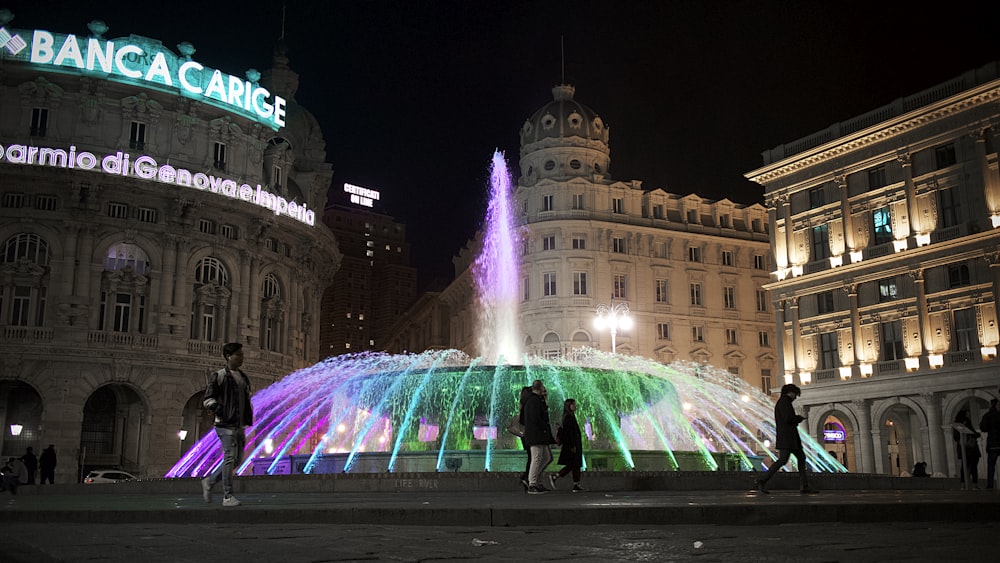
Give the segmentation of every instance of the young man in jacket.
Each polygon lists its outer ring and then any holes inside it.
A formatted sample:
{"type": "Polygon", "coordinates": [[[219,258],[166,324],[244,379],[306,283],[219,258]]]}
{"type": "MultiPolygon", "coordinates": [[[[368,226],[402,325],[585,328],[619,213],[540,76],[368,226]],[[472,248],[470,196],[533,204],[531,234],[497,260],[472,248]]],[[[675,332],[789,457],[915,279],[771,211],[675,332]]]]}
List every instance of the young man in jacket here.
{"type": "Polygon", "coordinates": [[[252,424],[253,418],[251,399],[252,392],[249,378],[239,369],[244,359],[241,343],[228,343],[223,346],[223,356],[226,361],[226,366],[210,375],[204,397],[204,406],[215,414],[215,429],[224,450],[224,461],[215,472],[202,480],[203,497],[206,503],[211,502],[211,492],[214,485],[221,479],[224,491],[223,506],[228,507],[240,506],[240,502],[232,493],[232,477],[235,469],[241,463],[245,442],[244,428],[252,424]]]}
{"type": "Polygon", "coordinates": [[[531,394],[527,399],[521,414],[521,421],[525,429],[523,440],[525,446],[530,448],[531,460],[528,478],[529,483],[527,491],[530,494],[542,494],[548,491],[540,482],[543,471],[553,461],[550,447],[554,440],[552,435],[546,398],[547,390],[541,380],[534,380],[531,387],[531,394]]]}
{"type": "Polygon", "coordinates": [[[805,419],[796,413],[792,402],[802,394],[799,387],[793,384],[785,384],[781,390],[781,396],[775,406],[776,447],[779,451],[779,457],[769,468],[765,476],[755,482],[755,486],[758,491],[765,494],[769,493],[766,487],[768,481],[788,462],[790,455],[795,454],[800,478],[800,493],[805,494],[812,494],[818,492],[808,487],[807,479],[806,458],[798,431],[798,424],[805,419]]]}

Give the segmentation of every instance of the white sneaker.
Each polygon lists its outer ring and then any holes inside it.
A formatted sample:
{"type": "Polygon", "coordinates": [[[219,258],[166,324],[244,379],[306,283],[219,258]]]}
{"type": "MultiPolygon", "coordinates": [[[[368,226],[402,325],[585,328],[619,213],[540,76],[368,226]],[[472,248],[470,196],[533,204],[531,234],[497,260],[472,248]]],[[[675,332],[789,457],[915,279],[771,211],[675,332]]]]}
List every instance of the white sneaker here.
{"type": "Polygon", "coordinates": [[[240,506],[241,502],[233,495],[229,495],[224,498],[222,503],[224,507],[233,507],[240,506]]]}
{"type": "Polygon", "coordinates": [[[212,486],[210,483],[210,477],[207,477],[201,480],[202,490],[203,494],[203,498],[206,503],[211,503],[211,494],[212,486]]]}

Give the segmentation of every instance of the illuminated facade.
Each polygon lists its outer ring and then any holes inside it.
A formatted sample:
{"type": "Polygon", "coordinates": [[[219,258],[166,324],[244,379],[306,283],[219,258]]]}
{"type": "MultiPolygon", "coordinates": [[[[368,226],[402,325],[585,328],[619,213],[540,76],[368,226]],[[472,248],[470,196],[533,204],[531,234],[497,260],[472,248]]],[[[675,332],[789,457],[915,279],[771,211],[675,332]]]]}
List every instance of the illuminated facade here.
{"type": "Polygon", "coordinates": [[[782,381],[805,386],[796,408],[808,415],[807,430],[852,471],[900,475],[911,470],[915,462],[926,461],[931,472],[955,476],[960,472],[950,427],[959,411],[968,410],[975,426],[997,392],[997,307],[1000,278],[1000,182],[997,148],[1000,118],[1000,68],[996,63],[764,153],[765,166],[746,175],[763,186],[770,218],[775,265],[769,289],[774,300],[782,381]]]}
{"type": "Polygon", "coordinates": [[[179,56],[156,40],[136,36],[106,40],[104,24],[92,21],[90,37],[17,29],[7,23],[0,31],[0,310],[0,418],[4,423],[2,454],[13,455],[54,444],[59,456],[56,480],[76,481],[78,467],[119,467],[141,475],[162,476],[184,449],[212,428],[200,403],[206,374],[222,366],[221,346],[234,340],[245,344],[247,373],[258,390],[295,369],[313,364],[319,355],[319,303],[340,261],[336,240],[320,219],[332,173],[325,159],[325,145],[316,120],[293,100],[299,82],[282,49],[276,50],[271,70],[235,77],[203,66],[191,58],[195,47],[182,42],[179,56]],[[10,424],[23,426],[19,436],[12,435],[10,424]]]}
{"type": "MultiPolygon", "coordinates": [[[[665,363],[681,360],[714,365],[769,393],[777,368],[771,300],[762,287],[768,282],[771,265],[766,208],[758,204],[746,206],[726,200],[710,201],[695,195],[679,196],[660,189],[644,190],[640,182],[611,180],[608,127],[594,111],[575,100],[572,86],[554,87],[552,100],[527,120],[521,130],[520,172],[515,193],[520,222],[525,226],[521,244],[520,325],[525,353],[549,357],[572,356],[574,349],[586,346],[611,351],[611,333],[595,329],[596,310],[602,304],[628,304],[634,326],[616,333],[617,353],[646,356],[665,363]]],[[[397,351],[435,347],[447,337],[452,346],[476,354],[474,334],[477,321],[469,266],[481,243],[474,240],[455,260],[457,280],[434,300],[423,301],[424,310],[410,312],[405,326],[399,326],[397,351]]]]}

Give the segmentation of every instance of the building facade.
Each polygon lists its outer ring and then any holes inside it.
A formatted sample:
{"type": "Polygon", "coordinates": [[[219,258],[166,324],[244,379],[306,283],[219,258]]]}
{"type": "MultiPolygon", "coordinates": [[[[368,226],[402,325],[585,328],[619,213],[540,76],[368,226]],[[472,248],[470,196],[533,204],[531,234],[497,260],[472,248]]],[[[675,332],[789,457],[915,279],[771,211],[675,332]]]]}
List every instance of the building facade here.
{"type": "Polygon", "coordinates": [[[91,21],[89,37],[7,26],[0,30],[0,305],[0,416],[3,423],[2,455],[18,455],[54,444],[59,458],[56,480],[70,483],[90,467],[117,467],[145,476],[162,476],[195,440],[212,429],[201,403],[207,374],[223,365],[221,347],[233,340],[245,344],[247,372],[256,390],[298,368],[313,364],[319,353],[319,303],[341,259],[335,238],[320,220],[332,174],[320,129],[312,115],[293,100],[299,82],[281,46],[275,52],[271,69],[237,78],[193,61],[194,45],[181,43],[177,54],[154,39],[135,36],[106,39],[107,25],[91,21]]]}
{"type": "MultiPolygon", "coordinates": [[[[773,313],[765,287],[771,268],[766,208],[758,204],[746,206],[726,200],[710,201],[695,195],[679,196],[660,189],[645,190],[639,181],[616,181],[610,175],[609,129],[597,113],[574,99],[575,88],[564,85],[553,88],[553,99],[527,119],[520,132],[520,170],[515,197],[521,226],[519,320],[524,353],[548,357],[571,356],[576,348],[591,347],[611,352],[611,334],[594,327],[598,306],[627,305],[634,325],[616,332],[616,352],[644,356],[667,363],[679,360],[695,361],[724,369],[769,393],[777,370],[774,340],[773,313]]],[[[478,317],[470,266],[482,243],[477,238],[455,258],[456,280],[435,299],[422,301],[423,310],[410,312],[397,331],[398,349],[419,350],[446,342],[475,356],[478,317]]]]}
{"type": "Polygon", "coordinates": [[[322,302],[320,340],[321,359],[330,356],[372,350],[382,350],[390,328],[415,299],[417,282],[417,270],[410,265],[410,245],[406,238],[405,225],[388,215],[349,204],[331,204],[324,210],[323,221],[337,237],[343,259],[330,287],[324,293],[322,302]]]}
{"type": "Polygon", "coordinates": [[[915,462],[926,461],[932,473],[955,476],[960,471],[951,427],[960,411],[968,411],[976,428],[991,399],[998,396],[997,309],[1000,268],[1000,180],[997,151],[1000,129],[1000,66],[993,64],[764,153],[765,166],[745,175],[764,186],[771,227],[775,268],[769,288],[775,304],[778,359],[783,380],[805,386],[797,405],[807,414],[807,431],[852,471],[900,475],[910,471],[915,462]]]}

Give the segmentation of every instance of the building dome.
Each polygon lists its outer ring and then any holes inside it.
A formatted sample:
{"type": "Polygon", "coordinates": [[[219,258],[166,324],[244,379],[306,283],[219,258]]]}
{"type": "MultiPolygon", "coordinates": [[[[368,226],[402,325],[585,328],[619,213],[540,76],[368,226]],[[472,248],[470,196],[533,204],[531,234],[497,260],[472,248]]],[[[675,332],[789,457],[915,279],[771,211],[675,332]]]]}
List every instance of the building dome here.
{"type": "Polygon", "coordinates": [[[609,138],[609,129],[600,116],[590,108],[574,100],[575,88],[570,85],[559,85],[552,88],[553,100],[535,112],[523,125],[520,134],[521,139],[520,164],[523,185],[531,185],[544,178],[590,177],[594,174],[607,175],[610,161],[609,138]]]}

